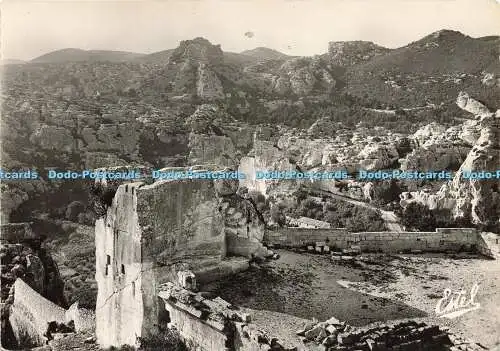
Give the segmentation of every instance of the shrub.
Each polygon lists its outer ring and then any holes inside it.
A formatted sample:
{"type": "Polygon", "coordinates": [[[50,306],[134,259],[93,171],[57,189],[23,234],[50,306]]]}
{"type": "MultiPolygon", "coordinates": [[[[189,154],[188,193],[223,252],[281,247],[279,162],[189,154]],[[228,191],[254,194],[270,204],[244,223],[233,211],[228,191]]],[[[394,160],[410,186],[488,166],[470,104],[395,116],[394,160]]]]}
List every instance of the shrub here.
{"type": "Polygon", "coordinates": [[[141,345],[139,349],[141,351],[189,351],[186,345],[181,338],[177,330],[169,328],[167,328],[159,334],[148,337],[143,338],[139,338],[140,344],[141,345]]]}
{"type": "Polygon", "coordinates": [[[401,215],[401,223],[408,229],[413,230],[426,231],[430,231],[435,230],[436,226],[436,220],[434,214],[427,206],[414,202],[412,202],[402,210],[401,215]]]}

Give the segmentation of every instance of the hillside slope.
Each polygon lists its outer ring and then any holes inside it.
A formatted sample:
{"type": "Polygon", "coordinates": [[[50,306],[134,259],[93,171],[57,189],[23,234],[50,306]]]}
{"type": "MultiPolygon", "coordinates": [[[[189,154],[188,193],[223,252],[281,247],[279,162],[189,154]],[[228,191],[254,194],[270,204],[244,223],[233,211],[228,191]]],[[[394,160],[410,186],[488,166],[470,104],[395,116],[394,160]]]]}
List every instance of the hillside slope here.
{"type": "Polygon", "coordinates": [[[101,61],[116,62],[123,62],[132,60],[144,56],[144,54],[138,53],[118,51],[100,50],[84,50],[71,48],[67,48],[47,53],[32,60],[29,62],[36,63],[54,63],[77,62],[97,62],[101,61]]]}

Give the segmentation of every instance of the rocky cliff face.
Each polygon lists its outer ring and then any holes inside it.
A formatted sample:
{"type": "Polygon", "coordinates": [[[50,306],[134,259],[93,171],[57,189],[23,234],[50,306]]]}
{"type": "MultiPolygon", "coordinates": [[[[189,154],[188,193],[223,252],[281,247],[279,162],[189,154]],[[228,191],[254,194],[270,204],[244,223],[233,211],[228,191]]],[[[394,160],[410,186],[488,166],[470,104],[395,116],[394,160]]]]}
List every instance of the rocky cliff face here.
{"type": "Polygon", "coordinates": [[[197,109],[185,122],[188,130],[190,129],[188,149],[189,147],[188,164],[192,165],[211,164],[217,165],[220,167],[231,167],[236,168],[239,163],[239,159],[245,155],[251,148],[253,142],[252,138],[254,127],[235,122],[233,117],[214,105],[205,104],[199,106],[197,109]]]}
{"type": "Polygon", "coordinates": [[[462,109],[476,116],[489,115],[490,113],[489,109],[485,105],[478,101],[472,98],[465,92],[460,92],[459,96],[457,97],[456,104],[462,109]]]}
{"type": "Polygon", "coordinates": [[[207,40],[203,38],[194,38],[196,39],[182,41],[178,47],[173,51],[169,58],[167,65],[158,74],[160,81],[158,83],[161,90],[173,96],[181,96],[186,94],[199,97],[203,100],[212,100],[224,98],[224,90],[217,73],[219,68],[223,65],[224,59],[223,53],[219,45],[213,45],[207,40]]]}
{"type": "Polygon", "coordinates": [[[493,114],[482,104],[470,97],[465,93],[461,93],[457,100],[457,105],[467,111],[475,114],[481,132],[479,137],[454,176],[453,180],[444,185],[436,194],[427,193],[422,191],[404,194],[401,204],[405,206],[408,202],[416,201],[426,205],[431,209],[443,209],[450,210],[454,218],[468,220],[475,224],[492,228],[496,230],[500,230],[500,195],[497,178],[488,179],[472,178],[466,176],[472,172],[496,172],[500,163],[500,110],[493,114]]]}
{"type": "Polygon", "coordinates": [[[307,58],[303,57],[288,60],[280,67],[279,72],[272,80],[272,86],[275,92],[281,95],[292,93],[298,96],[306,96],[316,91],[328,92],[335,88],[336,82],[329,70],[326,62],[320,57],[307,58]]]}
{"type": "Polygon", "coordinates": [[[340,66],[348,66],[367,61],[379,55],[386,53],[390,50],[367,41],[340,41],[336,42],[330,42],[328,46],[328,55],[332,64],[340,66]]]}
{"type": "Polygon", "coordinates": [[[426,170],[431,171],[451,169],[457,169],[464,160],[468,153],[472,144],[470,142],[474,140],[475,136],[474,130],[466,129],[470,126],[464,127],[453,127],[447,128],[444,126],[436,123],[432,123],[417,130],[409,139],[414,146],[413,150],[402,159],[400,160],[401,170],[426,170]]]}
{"type": "Polygon", "coordinates": [[[496,227],[497,230],[500,229],[500,190],[498,186],[498,179],[464,179],[468,172],[479,172],[483,171],[496,172],[500,163],[500,110],[495,114],[483,115],[481,118],[481,135],[456,174],[447,191],[443,189],[444,196],[446,197],[451,195],[456,201],[453,212],[456,217],[470,217],[473,223],[496,227]]]}

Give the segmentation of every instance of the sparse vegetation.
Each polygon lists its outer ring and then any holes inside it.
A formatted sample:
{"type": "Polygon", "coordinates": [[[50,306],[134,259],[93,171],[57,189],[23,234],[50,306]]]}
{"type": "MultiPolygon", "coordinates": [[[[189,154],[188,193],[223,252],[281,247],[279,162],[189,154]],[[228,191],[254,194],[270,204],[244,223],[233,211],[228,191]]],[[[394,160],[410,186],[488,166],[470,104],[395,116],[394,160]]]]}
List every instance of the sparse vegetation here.
{"type": "Polygon", "coordinates": [[[291,214],[295,217],[299,217],[303,216],[328,222],[335,228],[346,228],[350,231],[354,232],[367,231],[382,231],[386,229],[385,225],[380,213],[378,212],[343,201],[332,199],[327,199],[323,202],[319,202],[315,199],[309,197],[299,202],[296,210],[291,210],[291,214]]]}

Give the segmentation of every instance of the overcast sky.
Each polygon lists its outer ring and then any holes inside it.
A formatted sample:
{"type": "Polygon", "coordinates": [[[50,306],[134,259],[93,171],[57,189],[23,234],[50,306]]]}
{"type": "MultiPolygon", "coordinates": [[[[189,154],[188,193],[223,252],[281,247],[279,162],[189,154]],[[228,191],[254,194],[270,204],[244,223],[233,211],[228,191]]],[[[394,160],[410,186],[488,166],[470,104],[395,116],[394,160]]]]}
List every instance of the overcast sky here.
{"type": "Polygon", "coordinates": [[[474,37],[500,34],[500,3],[495,0],[262,0],[233,0],[93,1],[47,1],[3,0],[1,7],[1,46],[3,58],[28,60],[51,51],[68,47],[86,49],[107,49],[148,53],[176,47],[179,41],[203,36],[215,44],[221,44],[224,51],[238,52],[260,46],[272,48],[294,55],[312,55],[326,52],[328,41],[343,40],[369,40],[387,47],[399,47],[439,29],[454,29],[474,37]],[[253,37],[244,34],[248,32],[254,33],[253,37]]]}

